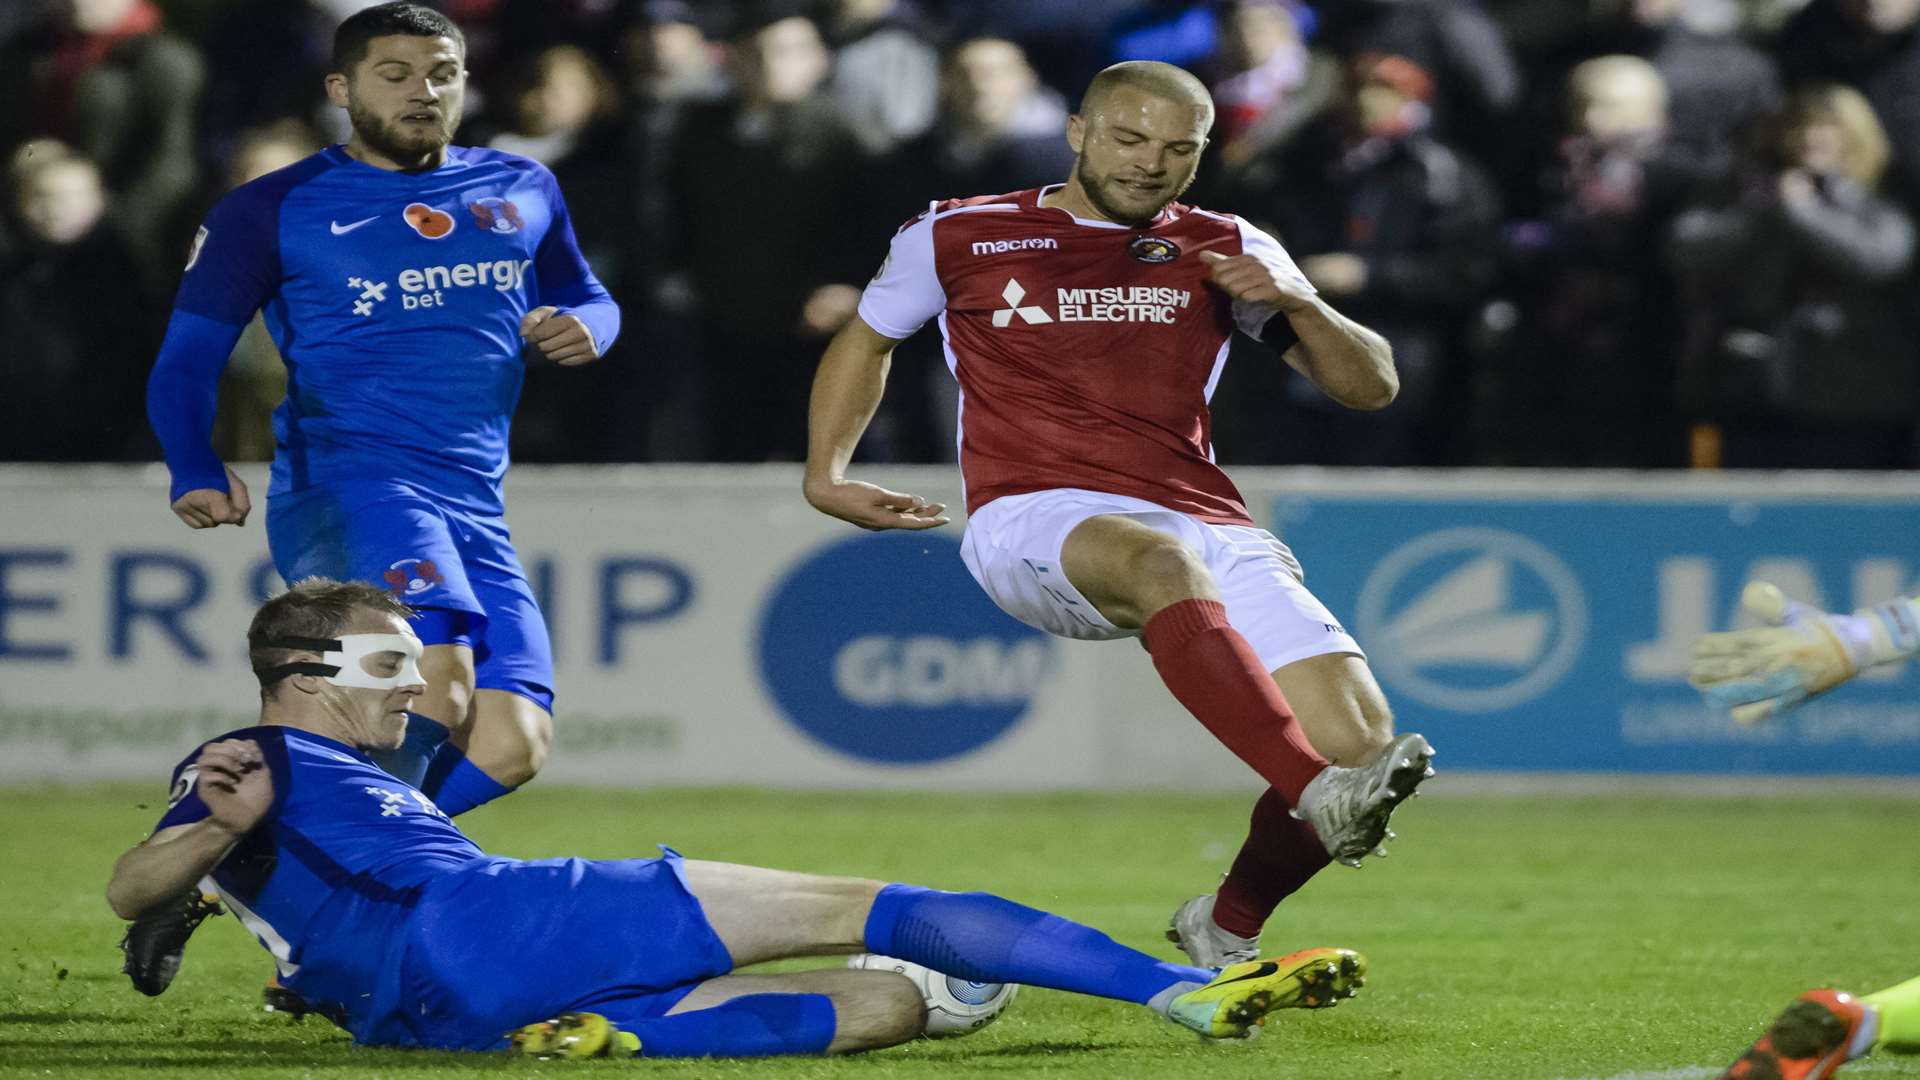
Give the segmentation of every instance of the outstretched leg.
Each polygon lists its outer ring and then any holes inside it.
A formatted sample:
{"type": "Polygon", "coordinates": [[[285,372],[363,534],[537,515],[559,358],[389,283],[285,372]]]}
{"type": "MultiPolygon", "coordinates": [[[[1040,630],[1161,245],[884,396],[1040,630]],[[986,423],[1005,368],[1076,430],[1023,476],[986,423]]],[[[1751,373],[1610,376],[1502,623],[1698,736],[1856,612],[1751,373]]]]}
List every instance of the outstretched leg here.
{"type": "MultiPolygon", "coordinates": [[[[1273,1009],[1327,1007],[1358,990],[1365,962],[1349,950],[1318,949],[1231,967],[1221,973],[1164,962],[1119,944],[1093,928],[985,893],[956,893],[850,878],[818,876],[712,862],[678,861],[678,875],[699,911],[683,910],[682,922],[705,923],[705,972],[791,957],[867,951],[904,959],[953,976],[980,982],[1019,983],[1145,1004],[1166,1018],[1212,1038],[1239,1037],[1273,1009]]],[[[891,972],[834,970],[775,976],[705,975],[665,1016],[621,1012],[625,997],[587,994],[571,1012],[517,1029],[508,1040],[519,1053],[560,1057],[602,1056],[637,1049],[642,1056],[751,1056],[853,1052],[902,1042],[924,1030],[924,1009],[918,986],[891,972]]]]}
{"type": "Polygon", "coordinates": [[[684,864],[686,882],[737,968],[782,958],[871,951],[979,982],[1014,982],[1146,1004],[1172,986],[1209,982],[1214,972],[1166,963],[1118,943],[1093,928],[982,892],[942,892],[854,878],[838,878],[687,859],[684,864]]]}
{"type": "Polygon", "coordinates": [[[1358,987],[1364,966],[1356,955],[1342,950],[1318,950],[1229,970],[1222,978],[1247,982],[1227,996],[1199,993],[1219,981],[1211,970],[1168,963],[1122,945],[1090,927],[989,894],[951,892],[848,878],[822,877],[727,864],[686,861],[684,875],[716,935],[738,966],[787,957],[868,951],[904,959],[953,976],[981,982],[1018,983],[1144,1004],[1165,1016],[1214,1035],[1229,1033],[1252,1020],[1217,1020],[1216,1015],[1245,1015],[1242,990],[1257,994],[1256,1009],[1329,1006],[1358,987]],[[1206,1014],[1205,1022],[1194,1022],[1195,1008],[1206,1014]]]}
{"type": "Polygon", "coordinates": [[[843,955],[865,951],[864,926],[875,897],[885,885],[881,881],[808,874],[735,864],[688,859],[681,864],[684,880],[737,968],[772,960],[806,956],[843,955]]]}
{"type": "Polygon", "coordinates": [[[1034,985],[1147,1004],[1173,986],[1205,984],[1214,976],[1210,971],[1166,963],[1119,944],[1092,928],[985,893],[955,893],[859,879],[818,876],[688,859],[682,866],[690,889],[737,967],[789,957],[869,951],[908,960],[962,979],[1034,985]]]}

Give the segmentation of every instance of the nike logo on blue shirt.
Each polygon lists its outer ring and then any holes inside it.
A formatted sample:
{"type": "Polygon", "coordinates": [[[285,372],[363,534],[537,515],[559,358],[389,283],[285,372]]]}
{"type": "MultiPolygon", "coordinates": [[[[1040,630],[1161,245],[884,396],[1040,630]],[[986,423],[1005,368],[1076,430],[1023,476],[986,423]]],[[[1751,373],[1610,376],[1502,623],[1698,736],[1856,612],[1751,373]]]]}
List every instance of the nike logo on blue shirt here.
{"type": "Polygon", "coordinates": [[[342,226],[336,222],[330,222],[330,228],[333,235],[338,236],[347,234],[377,219],[378,215],[342,226]]]}

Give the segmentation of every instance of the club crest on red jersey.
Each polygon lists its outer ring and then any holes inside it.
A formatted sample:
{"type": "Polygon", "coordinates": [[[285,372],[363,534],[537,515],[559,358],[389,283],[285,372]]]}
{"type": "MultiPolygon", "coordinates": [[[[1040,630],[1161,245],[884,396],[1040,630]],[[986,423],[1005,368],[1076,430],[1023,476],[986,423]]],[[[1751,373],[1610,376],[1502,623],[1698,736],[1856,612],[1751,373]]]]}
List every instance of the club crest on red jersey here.
{"type": "Polygon", "coordinates": [[[1163,264],[1176,260],[1181,252],[1179,246],[1170,240],[1155,235],[1141,235],[1134,238],[1128,246],[1129,254],[1138,261],[1151,264],[1163,264]]]}

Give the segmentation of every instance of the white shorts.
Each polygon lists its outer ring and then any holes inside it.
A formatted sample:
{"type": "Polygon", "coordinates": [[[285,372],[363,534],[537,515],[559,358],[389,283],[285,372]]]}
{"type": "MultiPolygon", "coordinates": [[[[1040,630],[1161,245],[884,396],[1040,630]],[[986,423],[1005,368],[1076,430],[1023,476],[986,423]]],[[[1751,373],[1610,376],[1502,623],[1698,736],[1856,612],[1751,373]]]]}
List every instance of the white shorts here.
{"type": "Polygon", "coordinates": [[[1249,526],[1211,524],[1145,500],[1079,489],[1055,489],[997,498],[969,516],[962,546],[962,558],[975,579],[1002,610],[1029,625],[1061,637],[1094,640],[1139,636],[1140,631],[1122,629],[1105,618],[1071,585],[1058,563],[1066,536],[1083,521],[1099,515],[1121,515],[1182,540],[1204,561],[1219,588],[1230,624],[1245,637],[1269,671],[1318,654],[1365,654],[1350,635],[1303,584],[1300,566],[1290,550],[1270,532],[1249,526]]]}

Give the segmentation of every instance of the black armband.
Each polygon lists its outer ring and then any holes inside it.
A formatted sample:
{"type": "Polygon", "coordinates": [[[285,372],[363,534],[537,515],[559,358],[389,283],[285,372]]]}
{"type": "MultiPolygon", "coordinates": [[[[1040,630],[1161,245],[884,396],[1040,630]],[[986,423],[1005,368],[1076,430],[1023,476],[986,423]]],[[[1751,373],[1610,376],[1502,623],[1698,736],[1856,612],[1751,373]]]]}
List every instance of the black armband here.
{"type": "Polygon", "coordinates": [[[1300,340],[1285,313],[1277,311],[1262,326],[1259,339],[1278,355],[1283,356],[1300,340]]]}

